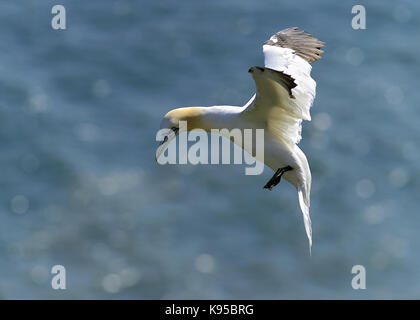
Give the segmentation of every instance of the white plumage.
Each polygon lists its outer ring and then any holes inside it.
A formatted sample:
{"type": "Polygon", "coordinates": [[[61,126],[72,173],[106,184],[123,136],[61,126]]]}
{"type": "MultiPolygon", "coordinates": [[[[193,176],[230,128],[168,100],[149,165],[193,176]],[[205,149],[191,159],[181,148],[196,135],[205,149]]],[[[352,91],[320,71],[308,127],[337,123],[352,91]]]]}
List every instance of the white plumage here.
{"type": "MultiPolygon", "coordinates": [[[[319,59],[324,43],[307,33],[296,28],[289,28],[277,33],[264,43],[263,48],[265,67],[252,67],[249,71],[252,75],[256,85],[256,93],[244,107],[224,106],[178,108],[167,113],[162,121],[161,128],[171,128],[178,125],[180,120],[188,120],[188,130],[199,128],[209,131],[213,129],[223,128],[232,129],[264,129],[264,163],[276,172],[272,179],[264,187],[270,189],[280,182],[281,176],[296,187],[310,248],[312,244],[312,236],[311,221],[309,212],[310,204],[311,173],[307,159],[303,152],[297,145],[301,139],[301,130],[302,120],[311,120],[310,110],[316,94],[316,83],[311,77],[311,63],[319,59]]],[[[157,149],[157,158],[162,153],[171,139],[169,139],[157,149]]],[[[254,150],[245,150],[252,155],[254,150]]]]}

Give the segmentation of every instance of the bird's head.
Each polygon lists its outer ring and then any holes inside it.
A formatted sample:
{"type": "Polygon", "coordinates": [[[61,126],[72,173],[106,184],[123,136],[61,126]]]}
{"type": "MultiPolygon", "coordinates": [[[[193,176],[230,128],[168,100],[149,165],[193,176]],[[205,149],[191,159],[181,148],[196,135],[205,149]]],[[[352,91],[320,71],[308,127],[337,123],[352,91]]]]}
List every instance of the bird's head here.
{"type": "Polygon", "coordinates": [[[160,129],[156,138],[160,141],[158,148],[156,152],[156,161],[160,156],[164,152],[171,141],[178,135],[183,132],[184,132],[199,128],[203,128],[203,125],[201,117],[203,113],[203,108],[199,107],[185,107],[171,110],[164,116],[161,122],[160,129]]]}

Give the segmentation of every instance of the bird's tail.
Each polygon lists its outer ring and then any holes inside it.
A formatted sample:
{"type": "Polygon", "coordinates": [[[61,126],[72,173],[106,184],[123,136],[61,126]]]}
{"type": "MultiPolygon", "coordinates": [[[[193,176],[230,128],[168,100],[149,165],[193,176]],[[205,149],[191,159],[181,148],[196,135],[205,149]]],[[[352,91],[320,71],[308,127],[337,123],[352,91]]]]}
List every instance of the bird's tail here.
{"type": "Polygon", "coordinates": [[[312,231],[310,213],[309,208],[310,210],[310,192],[306,187],[300,188],[302,187],[298,187],[298,195],[300,207],[303,215],[303,217],[306,233],[309,241],[309,245],[310,253],[311,255],[312,239],[312,231]]]}
{"type": "Polygon", "coordinates": [[[299,179],[296,187],[298,192],[299,203],[303,216],[304,223],[306,232],[309,242],[309,248],[311,254],[312,240],[312,232],[310,214],[309,210],[310,208],[310,200],[311,182],[312,180],[310,168],[306,157],[302,150],[296,146],[295,150],[298,157],[300,161],[299,179]]]}

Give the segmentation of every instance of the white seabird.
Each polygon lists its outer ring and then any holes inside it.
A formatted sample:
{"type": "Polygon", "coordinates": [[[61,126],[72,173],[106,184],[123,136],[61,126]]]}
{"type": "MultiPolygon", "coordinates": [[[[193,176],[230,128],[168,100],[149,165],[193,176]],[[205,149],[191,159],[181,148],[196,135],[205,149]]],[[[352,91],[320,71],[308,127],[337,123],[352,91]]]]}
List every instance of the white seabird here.
{"type": "MultiPolygon", "coordinates": [[[[164,152],[167,146],[176,135],[180,133],[179,121],[187,121],[188,126],[186,130],[201,129],[206,130],[227,128],[231,129],[238,128],[243,130],[248,128],[257,129],[264,129],[264,163],[276,172],[264,187],[270,190],[280,182],[282,176],[297,189],[299,201],[310,249],[312,245],[312,234],[310,212],[311,171],[305,154],[297,145],[301,139],[301,120],[311,120],[310,109],[314,101],[316,90],[316,83],[310,75],[311,69],[310,63],[320,59],[324,43],[311,35],[295,27],[283,30],[275,34],[263,44],[264,62],[265,67],[251,67],[249,70],[256,84],[256,93],[244,107],[232,106],[190,107],[173,109],[164,116],[160,127],[170,129],[171,134],[162,142],[156,152],[157,159],[164,152]]],[[[252,155],[253,151],[244,149],[252,155]]]]}

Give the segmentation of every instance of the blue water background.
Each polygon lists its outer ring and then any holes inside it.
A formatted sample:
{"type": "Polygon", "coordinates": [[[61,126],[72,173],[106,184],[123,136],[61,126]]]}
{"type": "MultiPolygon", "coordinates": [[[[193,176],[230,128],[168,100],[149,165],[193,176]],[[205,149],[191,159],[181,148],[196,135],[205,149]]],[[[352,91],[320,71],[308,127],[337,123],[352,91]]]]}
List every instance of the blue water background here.
{"type": "Polygon", "coordinates": [[[255,1],[247,0],[69,1],[3,0],[0,9],[0,298],[25,298],[196,299],[369,298],[420,298],[419,212],[420,184],[420,32],[420,5],[419,1],[255,1]],[[307,155],[314,175],[311,207],[314,247],[310,257],[295,189],[284,181],[270,193],[262,188],[273,173],[267,168],[261,176],[246,176],[242,165],[206,166],[181,165],[161,166],[155,163],[155,135],[163,115],[173,107],[195,105],[244,104],[253,93],[254,83],[247,72],[250,66],[264,64],[260,45],[276,31],[298,25],[327,43],[322,60],[312,65],[318,91],[312,111],[313,121],[304,123],[302,148],[307,155]],[[367,11],[367,30],[351,29],[351,7],[363,3],[367,11]],[[52,5],[63,4],[67,12],[67,29],[59,31],[51,29],[52,5]],[[67,290],[52,290],[50,268],[58,264],[66,267],[67,290]],[[352,290],[352,266],[363,265],[367,272],[367,290],[352,290]]]}

